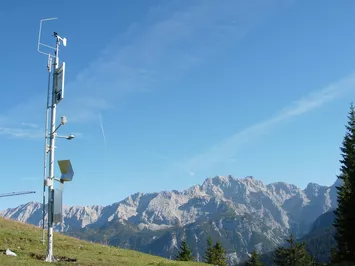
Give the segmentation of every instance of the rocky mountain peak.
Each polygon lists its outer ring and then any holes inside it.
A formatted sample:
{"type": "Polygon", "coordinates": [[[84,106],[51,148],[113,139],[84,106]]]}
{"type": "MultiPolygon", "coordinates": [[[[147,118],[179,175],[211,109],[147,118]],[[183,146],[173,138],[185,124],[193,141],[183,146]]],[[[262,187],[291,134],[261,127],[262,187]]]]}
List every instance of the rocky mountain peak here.
{"type": "MultiPolygon", "coordinates": [[[[328,187],[310,183],[304,191],[294,185],[283,182],[277,182],[266,185],[252,176],[238,179],[230,175],[208,178],[200,185],[195,185],[181,192],[175,190],[152,193],[135,193],[120,201],[107,206],[72,206],[63,208],[63,222],[56,230],[71,232],[89,227],[94,228],[101,228],[111,224],[128,228],[144,229],[154,232],[154,241],[160,241],[159,236],[163,237],[161,231],[191,228],[203,232],[204,226],[210,226],[210,230],[215,230],[215,234],[222,236],[226,230],[231,234],[236,234],[236,238],[245,251],[249,249],[247,243],[256,237],[256,239],[262,238],[265,243],[278,243],[292,230],[298,237],[306,232],[311,224],[317,217],[335,206],[336,202],[336,192],[334,186],[328,187]]],[[[42,216],[42,205],[37,202],[30,202],[17,207],[5,210],[0,212],[1,216],[41,226],[42,216]]],[[[263,250],[268,247],[260,246],[263,250]]],[[[196,236],[197,240],[201,236],[196,236]]]]}
{"type": "Polygon", "coordinates": [[[310,197],[316,197],[320,194],[318,193],[322,193],[322,191],[325,191],[323,190],[328,188],[319,185],[315,183],[309,183],[305,189],[304,191],[307,196],[310,197]]]}

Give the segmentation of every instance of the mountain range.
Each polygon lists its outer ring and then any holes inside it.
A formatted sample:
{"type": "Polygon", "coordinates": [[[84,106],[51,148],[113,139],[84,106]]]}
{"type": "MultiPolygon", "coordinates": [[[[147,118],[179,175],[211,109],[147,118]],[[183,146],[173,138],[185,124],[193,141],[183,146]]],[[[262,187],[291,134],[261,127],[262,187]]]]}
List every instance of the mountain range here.
{"type": "MultiPolygon", "coordinates": [[[[304,237],[313,229],[314,223],[320,216],[336,208],[337,200],[336,186],[338,181],[329,187],[311,183],[303,190],[294,185],[281,182],[272,183],[267,185],[251,176],[239,179],[233,177],[229,175],[205,179],[202,185],[196,185],[180,192],[175,190],[156,193],[137,193],[129,196],[123,200],[107,206],[77,206],[63,207],[63,222],[55,226],[55,230],[80,238],[136,250],[169,258],[175,257],[182,239],[186,238],[194,256],[201,261],[205,252],[207,236],[211,236],[215,241],[220,240],[225,248],[231,265],[237,264],[248,258],[248,254],[255,248],[263,254],[271,251],[283,243],[285,238],[292,232],[298,238],[304,237]]],[[[26,204],[0,211],[0,216],[27,223],[42,226],[42,204],[37,202],[30,202],[26,204]]]]}

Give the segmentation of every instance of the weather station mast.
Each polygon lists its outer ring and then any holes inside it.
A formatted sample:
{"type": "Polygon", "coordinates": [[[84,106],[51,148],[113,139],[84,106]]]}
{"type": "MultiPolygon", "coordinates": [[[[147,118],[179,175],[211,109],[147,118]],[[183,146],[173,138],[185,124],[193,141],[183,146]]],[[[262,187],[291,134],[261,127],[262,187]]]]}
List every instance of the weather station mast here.
{"type": "Polygon", "coordinates": [[[47,21],[55,20],[58,18],[49,18],[40,20],[40,25],[38,39],[38,45],[37,49],[39,53],[46,55],[48,58],[48,89],[46,103],[45,130],[44,165],[43,195],[42,226],[43,226],[42,237],[43,245],[45,242],[44,236],[45,228],[45,192],[47,187],[48,193],[48,205],[47,218],[48,222],[47,235],[48,245],[47,249],[46,262],[54,262],[55,260],[53,254],[53,225],[62,222],[62,190],[53,188],[56,180],[62,184],[61,189],[63,186],[64,182],[72,181],[74,173],[70,160],[59,160],[58,162],[61,173],[61,178],[55,178],[54,170],[55,150],[55,142],[56,138],[63,138],[69,140],[73,139],[74,135],[64,136],[57,135],[57,131],[61,126],[66,124],[67,120],[65,116],[61,117],[60,125],[56,126],[56,109],[58,104],[64,97],[65,61],[59,67],[59,47],[61,43],[66,48],[67,40],[68,39],[60,37],[55,31],[52,36],[55,38],[55,47],[45,44],[41,42],[42,24],[47,21]],[[50,85],[52,78],[52,89],[50,85]],[[48,164],[48,174],[47,171],[47,162],[48,164]],[[45,49],[49,50],[49,52],[43,50],[45,49]],[[54,55],[52,54],[54,50],[54,55]],[[52,65],[52,60],[54,61],[52,65]]]}

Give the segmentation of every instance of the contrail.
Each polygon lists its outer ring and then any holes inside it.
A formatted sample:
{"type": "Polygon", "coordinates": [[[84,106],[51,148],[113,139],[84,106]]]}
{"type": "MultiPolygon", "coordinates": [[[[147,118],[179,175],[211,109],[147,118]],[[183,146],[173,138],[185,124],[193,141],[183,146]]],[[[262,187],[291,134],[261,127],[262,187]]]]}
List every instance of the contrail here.
{"type": "Polygon", "coordinates": [[[100,123],[101,128],[104,141],[105,146],[105,150],[107,148],[107,144],[105,135],[103,126],[101,113],[99,113],[100,123]]]}

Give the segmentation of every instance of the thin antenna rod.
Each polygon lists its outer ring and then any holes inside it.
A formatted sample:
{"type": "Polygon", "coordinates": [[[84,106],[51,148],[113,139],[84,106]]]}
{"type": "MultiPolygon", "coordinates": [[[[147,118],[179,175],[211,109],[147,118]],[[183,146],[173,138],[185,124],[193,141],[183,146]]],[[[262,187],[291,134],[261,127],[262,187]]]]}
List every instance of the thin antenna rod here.
{"type": "Polygon", "coordinates": [[[7,193],[0,194],[0,197],[5,197],[14,196],[28,194],[37,193],[34,191],[25,191],[21,192],[17,192],[7,193]]]}

